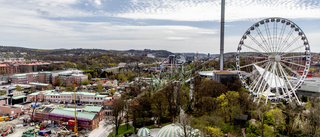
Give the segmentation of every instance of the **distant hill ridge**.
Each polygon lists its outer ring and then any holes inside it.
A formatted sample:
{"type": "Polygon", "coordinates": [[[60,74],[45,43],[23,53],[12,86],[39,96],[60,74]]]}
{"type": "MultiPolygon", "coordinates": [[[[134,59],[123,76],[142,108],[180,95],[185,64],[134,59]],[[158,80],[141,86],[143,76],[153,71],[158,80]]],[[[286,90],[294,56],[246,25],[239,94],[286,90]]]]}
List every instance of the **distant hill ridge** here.
{"type": "Polygon", "coordinates": [[[174,53],[164,50],[152,50],[148,49],[140,50],[133,50],[133,49],[121,51],[122,50],[114,50],[94,49],[84,49],[80,48],[70,49],[37,49],[21,47],[7,46],[0,46],[0,53],[2,57],[7,57],[5,56],[14,57],[21,57],[25,54],[27,58],[33,58],[46,59],[46,56],[64,56],[68,57],[87,56],[98,55],[103,54],[124,55],[143,55],[152,54],[156,57],[167,57],[170,55],[174,54],[174,53]]]}

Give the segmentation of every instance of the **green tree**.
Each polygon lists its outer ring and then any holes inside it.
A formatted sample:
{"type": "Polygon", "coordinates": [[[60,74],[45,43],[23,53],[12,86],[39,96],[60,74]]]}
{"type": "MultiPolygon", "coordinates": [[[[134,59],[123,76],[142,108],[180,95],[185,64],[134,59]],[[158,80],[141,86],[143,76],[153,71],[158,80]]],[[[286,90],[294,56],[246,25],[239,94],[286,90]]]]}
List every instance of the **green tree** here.
{"type": "Polygon", "coordinates": [[[89,80],[85,80],[81,82],[81,85],[86,85],[90,84],[89,80]]]}
{"type": "Polygon", "coordinates": [[[49,84],[47,88],[47,90],[52,90],[53,88],[51,84],[49,84]]]}
{"type": "Polygon", "coordinates": [[[4,91],[3,89],[1,92],[1,95],[5,95],[6,93],[5,89],[4,91]]]}
{"type": "Polygon", "coordinates": [[[16,89],[17,91],[21,91],[21,87],[18,85],[17,84],[16,89]]]}
{"type": "Polygon", "coordinates": [[[161,124],[161,117],[163,117],[165,112],[166,108],[167,105],[165,101],[165,97],[162,92],[156,92],[152,97],[152,110],[158,125],[158,128],[161,124]]]}
{"type": "Polygon", "coordinates": [[[88,80],[91,80],[92,79],[92,75],[89,73],[84,74],[88,76],[88,80]]]}
{"type": "Polygon", "coordinates": [[[276,109],[272,109],[264,113],[264,115],[265,123],[269,125],[273,125],[275,127],[273,128],[275,133],[278,133],[283,131],[285,126],[285,116],[279,108],[274,108],[276,109]],[[278,130],[280,131],[277,131],[278,130]]]}
{"type": "Polygon", "coordinates": [[[97,88],[97,92],[100,92],[98,93],[102,92],[103,88],[103,85],[100,83],[98,83],[97,88]]]}
{"type": "Polygon", "coordinates": [[[206,127],[206,132],[208,133],[205,133],[211,137],[220,137],[224,136],[224,135],[220,128],[216,127],[206,127]]]}
{"type": "Polygon", "coordinates": [[[98,72],[94,72],[93,75],[94,78],[98,78],[98,72]]]}
{"type": "Polygon", "coordinates": [[[61,87],[63,83],[62,82],[61,78],[59,77],[56,79],[55,86],[57,86],[61,87]]]}
{"type": "Polygon", "coordinates": [[[225,95],[223,92],[223,94],[218,97],[217,96],[217,101],[219,105],[219,110],[221,110],[221,114],[224,118],[225,123],[226,122],[230,121],[229,122],[233,121],[234,116],[241,113],[239,99],[239,93],[234,91],[228,91],[225,95]]]}
{"type": "Polygon", "coordinates": [[[118,80],[123,81],[127,81],[128,78],[126,76],[122,71],[119,75],[118,73],[118,80]]]}

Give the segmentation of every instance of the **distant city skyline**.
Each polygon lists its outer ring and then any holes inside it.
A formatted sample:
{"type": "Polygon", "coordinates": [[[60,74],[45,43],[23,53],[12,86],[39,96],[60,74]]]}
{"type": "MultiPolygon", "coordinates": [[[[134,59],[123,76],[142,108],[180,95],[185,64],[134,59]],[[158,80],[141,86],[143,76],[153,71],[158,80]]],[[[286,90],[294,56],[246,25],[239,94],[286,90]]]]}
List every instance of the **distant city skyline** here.
{"type": "MultiPolygon", "coordinates": [[[[16,0],[12,1],[0,1],[1,6],[0,9],[0,45],[7,46],[14,46],[30,48],[49,49],[57,49],[61,48],[70,49],[75,48],[117,50],[125,50],[134,49],[141,50],[145,49],[160,50],[165,50],[182,53],[183,52],[219,54],[220,6],[221,0],[148,0],[144,1],[138,0],[16,0]]],[[[275,1],[267,0],[227,0],[226,4],[225,53],[230,52],[235,52],[238,44],[243,33],[253,24],[264,18],[275,17],[279,17],[286,18],[296,23],[305,33],[309,41],[312,52],[320,53],[320,4],[319,0],[279,0],[275,1]]]]}

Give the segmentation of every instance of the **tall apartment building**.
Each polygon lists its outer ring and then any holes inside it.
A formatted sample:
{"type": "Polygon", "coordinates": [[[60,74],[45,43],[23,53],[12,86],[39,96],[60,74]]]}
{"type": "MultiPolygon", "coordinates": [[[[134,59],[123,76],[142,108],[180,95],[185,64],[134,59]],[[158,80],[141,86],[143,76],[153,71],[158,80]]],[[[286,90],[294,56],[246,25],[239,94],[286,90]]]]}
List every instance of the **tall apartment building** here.
{"type": "Polygon", "coordinates": [[[1,71],[6,74],[10,74],[23,73],[27,73],[41,71],[40,69],[44,66],[47,66],[51,64],[49,63],[28,63],[12,62],[6,62],[2,64],[0,64],[0,71],[1,71]]]}
{"type": "Polygon", "coordinates": [[[45,83],[49,84],[56,85],[56,82],[57,78],[60,78],[63,86],[67,86],[76,84],[77,85],[81,85],[82,82],[86,80],[88,80],[88,76],[83,74],[83,71],[76,70],[72,70],[70,71],[65,71],[57,73],[47,72],[36,72],[32,73],[16,74],[10,76],[11,83],[18,84],[28,84],[33,82],[38,83],[45,83]]]}
{"type": "Polygon", "coordinates": [[[27,84],[33,82],[37,82],[38,80],[38,74],[36,73],[27,73],[23,74],[19,74],[11,75],[10,77],[11,83],[16,84],[27,84]]]}
{"type": "Polygon", "coordinates": [[[81,85],[82,81],[88,80],[88,76],[83,74],[84,73],[83,71],[75,70],[67,70],[69,71],[65,71],[57,73],[52,74],[52,84],[55,85],[56,85],[56,81],[59,77],[61,79],[63,86],[69,86],[74,84],[79,85],[81,85]]]}
{"type": "Polygon", "coordinates": [[[52,83],[52,73],[50,72],[40,72],[39,71],[38,76],[39,83],[52,83]]]}
{"type": "Polygon", "coordinates": [[[0,73],[9,74],[11,74],[12,70],[13,71],[9,64],[0,64],[0,73]]]}

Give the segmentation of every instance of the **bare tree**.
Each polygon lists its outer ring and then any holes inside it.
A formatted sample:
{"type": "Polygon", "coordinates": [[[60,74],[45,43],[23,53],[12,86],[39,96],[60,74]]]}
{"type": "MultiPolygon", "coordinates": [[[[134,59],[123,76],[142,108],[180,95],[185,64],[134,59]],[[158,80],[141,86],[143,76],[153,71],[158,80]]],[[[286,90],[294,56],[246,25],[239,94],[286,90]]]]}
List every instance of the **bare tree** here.
{"type": "Polygon", "coordinates": [[[188,115],[184,114],[181,113],[179,117],[179,121],[180,121],[178,125],[179,125],[182,130],[182,135],[180,136],[185,137],[195,137],[195,134],[193,134],[193,130],[194,130],[191,126],[191,116],[186,116],[188,115]]]}
{"type": "Polygon", "coordinates": [[[116,135],[118,135],[118,130],[120,125],[121,125],[123,117],[124,117],[124,113],[125,101],[121,98],[116,100],[113,103],[113,107],[112,111],[113,115],[113,121],[115,125],[116,131],[116,135]]]}

